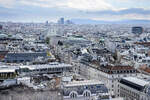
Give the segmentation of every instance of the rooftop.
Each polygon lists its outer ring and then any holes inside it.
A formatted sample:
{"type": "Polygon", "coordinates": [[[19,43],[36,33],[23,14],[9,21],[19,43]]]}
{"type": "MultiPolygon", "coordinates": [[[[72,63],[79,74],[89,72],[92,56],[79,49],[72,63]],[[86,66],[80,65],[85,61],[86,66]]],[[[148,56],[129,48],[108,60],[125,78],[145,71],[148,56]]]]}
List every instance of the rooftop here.
{"type": "Polygon", "coordinates": [[[145,86],[145,85],[149,84],[149,82],[143,79],[140,79],[136,77],[124,77],[123,79],[127,80],[128,81],[136,84],[141,86],[145,86]]]}
{"type": "Polygon", "coordinates": [[[56,68],[67,67],[71,67],[73,66],[69,64],[59,63],[51,63],[49,64],[36,65],[30,65],[20,66],[20,68],[29,68],[31,70],[37,69],[50,68],[56,68]]]}
{"type": "Polygon", "coordinates": [[[17,69],[19,68],[16,66],[3,65],[0,67],[0,73],[4,73],[15,72],[16,68],[17,69]]]}
{"type": "Polygon", "coordinates": [[[147,46],[150,46],[150,42],[135,42],[134,44],[147,46]]]}
{"type": "Polygon", "coordinates": [[[138,73],[138,72],[134,67],[121,65],[117,65],[113,66],[112,65],[108,65],[106,66],[102,66],[98,68],[100,70],[106,73],[111,74],[117,74],[130,73],[138,73]]]}
{"type": "Polygon", "coordinates": [[[86,80],[82,81],[74,81],[67,83],[69,84],[64,84],[65,87],[80,86],[87,85],[93,85],[104,84],[100,81],[96,80],[86,80]]]}
{"type": "Polygon", "coordinates": [[[139,68],[141,70],[145,72],[150,73],[150,68],[146,66],[143,66],[139,68]]]}
{"type": "Polygon", "coordinates": [[[15,69],[0,69],[0,73],[11,73],[15,72],[15,69]]]}
{"type": "Polygon", "coordinates": [[[122,65],[118,66],[120,65],[116,66],[111,66],[109,65],[105,67],[106,69],[113,70],[124,70],[135,69],[133,67],[129,66],[124,66],[122,65]]]}

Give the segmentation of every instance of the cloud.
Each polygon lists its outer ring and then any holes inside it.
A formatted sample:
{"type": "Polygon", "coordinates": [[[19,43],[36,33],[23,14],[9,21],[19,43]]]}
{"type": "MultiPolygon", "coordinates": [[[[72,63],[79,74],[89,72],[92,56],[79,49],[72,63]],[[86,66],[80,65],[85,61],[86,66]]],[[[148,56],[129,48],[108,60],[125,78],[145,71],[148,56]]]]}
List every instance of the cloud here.
{"type": "Polygon", "coordinates": [[[0,0],[0,6],[8,8],[12,8],[15,4],[16,0],[0,0]]]}
{"type": "Polygon", "coordinates": [[[123,9],[134,8],[138,7],[146,9],[146,8],[150,8],[149,6],[150,0],[0,0],[0,6],[10,8],[18,6],[30,6],[50,8],[58,8],[60,9],[64,8],[71,9],[75,9],[85,11],[92,11],[109,10],[115,10],[117,11],[123,9]]]}
{"type": "Polygon", "coordinates": [[[96,16],[91,19],[98,20],[102,20],[109,21],[113,21],[126,20],[150,20],[150,15],[134,14],[129,14],[119,15],[115,15],[108,14],[104,15],[99,16],[101,17],[96,16]],[[110,17],[111,15],[111,19],[110,17]]]}
{"type": "Polygon", "coordinates": [[[120,9],[118,10],[123,9],[136,8],[150,9],[149,3],[150,5],[150,0],[105,0],[108,2],[112,5],[114,5],[112,6],[116,8],[116,10],[120,9]]]}
{"type": "Polygon", "coordinates": [[[104,1],[106,0],[58,0],[60,1],[54,0],[29,0],[31,1],[25,0],[20,0],[20,3],[26,5],[36,6],[43,7],[47,7],[52,8],[50,7],[64,8],[68,8],[68,9],[70,8],[80,10],[88,10],[92,11],[99,10],[112,9],[113,7],[108,3],[104,1]]]}
{"type": "Polygon", "coordinates": [[[105,2],[105,0],[69,0],[68,4],[67,2],[68,6],[68,7],[77,9],[81,10],[85,10],[96,11],[101,10],[112,9],[113,8],[112,5],[108,4],[110,3],[105,2]]]}
{"type": "Polygon", "coordinates": [[[61,9],[55,8],[48,8],[42,7],[44,8],[38,7],[30,7],[26,8],[14,9],[4,8],[0,8],[0,19],[1,21],[5,20],[9,20],[26,21],[43,21],[45,22],[47,20],[52,21],[56,20],[55,21],[61,17],[64,17],[66,19],[78,18],[78,19],[82,18],[83,19],[93,19],[98,20],[113,21],[118,20],[135,19],[145,19],[150,20],[150,11],[148,10],[134,8],[130,9],[123,10],[117,11],[109,10],[105,10],[97,12],[92,12],[81,11],[73,9],[59,10],[61,9]]]}
{"type": "Polygon", "coordinates": [[[117,10],[118,11],[114,10],[108,10],[98,11],[90,12],[90,11],[86,13],[92,14],[101,15],[108,14],[115,15],[119,15],[132,14],[138,14],[149,15],[150,14],[150,10],[146,10],[142,8],[128,8],[130,9],[117,10]]]}
{"type": "Polygon", "coordinates": [[[65,5],[65,0],[58,0],[60,1],[54,0],[29,0],[31,1],[25,0],[20,0],[19,3],[23,5],[33,6],[44,7],[48,8],[59,7],[57,8],[65,6],[66,4],[65,5]]]}
{"type": "Polygon", "coordinates": [[[1,20],[6,19],[6,18],[11,20],[14,19],[25,20],[25,19],[32,20],[46,20],[51,19],[55,20],[59,18],[59,17],[72,18],[83,18],[94,19],[109,20],[113,20],[132,19],[150,19],[150,9],[148,9],[150,0],[0,0],[0,18],[1,20]],[[3,6],[3,10],[2,8],[3,6]]]}

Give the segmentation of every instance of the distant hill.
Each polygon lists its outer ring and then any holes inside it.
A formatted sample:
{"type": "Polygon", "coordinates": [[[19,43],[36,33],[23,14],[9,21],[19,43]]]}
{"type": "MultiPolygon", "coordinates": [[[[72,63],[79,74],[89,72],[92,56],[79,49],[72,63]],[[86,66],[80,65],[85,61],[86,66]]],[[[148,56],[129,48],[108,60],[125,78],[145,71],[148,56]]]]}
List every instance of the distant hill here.
{"type": "Polygon", "coordinates": [[[84,19],[72,19],[71,21],[76,24],[150,24],[150,20],[128,20],[114,21],[106,21],[98,20],[84,19]]]}

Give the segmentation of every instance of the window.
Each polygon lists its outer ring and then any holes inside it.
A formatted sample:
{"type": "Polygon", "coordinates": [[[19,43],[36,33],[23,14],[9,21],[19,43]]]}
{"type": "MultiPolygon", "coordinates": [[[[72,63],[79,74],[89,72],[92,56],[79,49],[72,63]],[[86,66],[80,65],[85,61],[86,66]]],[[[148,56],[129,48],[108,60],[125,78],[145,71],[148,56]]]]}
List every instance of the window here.
{"type": "Polygon", "coordinates": [[[48,68],[48,71],[51,71],[51,68],[48,68]]]}
{"type": "Polygon", "coordinates": [[[83,96],[84,94],[84,97],[90,97],[91,95],[92,94],[88,91],[84,92],[83,96]]]}
{"type": "Polygon", "coordinates": [[[112,89],[114,86],[115,85],[112,85],[112,89]]]}
{"type": "Polygon", "coordinates": [[[73,92],[70,94],[70,98],[77,98],[77,93],[73,92]]]}

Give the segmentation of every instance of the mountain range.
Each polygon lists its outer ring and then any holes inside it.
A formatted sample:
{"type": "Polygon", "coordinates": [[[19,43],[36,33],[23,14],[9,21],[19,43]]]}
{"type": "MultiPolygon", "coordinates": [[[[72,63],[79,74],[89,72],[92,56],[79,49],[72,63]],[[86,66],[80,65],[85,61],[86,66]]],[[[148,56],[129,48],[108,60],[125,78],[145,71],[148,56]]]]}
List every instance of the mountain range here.
{"type": "Polygon", "coordinates": [[[127,20],[113,21],[105,21],[99,20],[85,19],[71,19],[72,22],[76,24],[150,24],[150,20],[127,20]]]}

